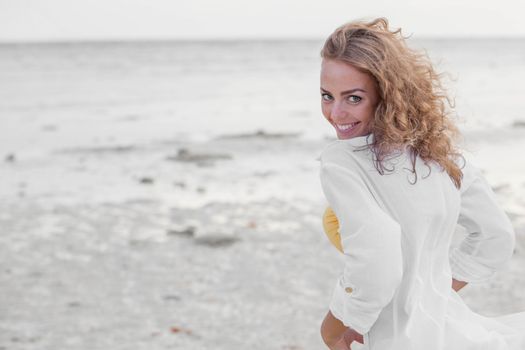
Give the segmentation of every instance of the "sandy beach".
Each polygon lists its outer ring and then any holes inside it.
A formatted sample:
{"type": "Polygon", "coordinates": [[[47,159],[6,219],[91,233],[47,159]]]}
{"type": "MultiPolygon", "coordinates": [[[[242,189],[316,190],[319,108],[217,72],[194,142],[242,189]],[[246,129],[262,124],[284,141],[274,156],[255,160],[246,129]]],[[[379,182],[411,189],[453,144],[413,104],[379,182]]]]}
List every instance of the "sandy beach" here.
{"type": "MultiPolygon", "coordinates": [[[[317,104],[316,57],[307,56],[297,68],[287,65],[298,57],[270,60],[266,67],[260,60],[242,69],[236,64],[229,65],[230,73],[208,66],[214,83],[225,82],[229,73],[238,78],[202,103],[201,85],[206,76],[191,74],[191,56],[180,58],[167,49],[156,69],[146,66],[135,76],[126,78],[127,66],[136,68],[134,60],[107,72],[103,68],[116,65],[106,57],[119,57],[136,48],[125,47],[81,69],[84,61],[62,55],[69,50],[100,51],[86,46],[52,53],[50,48],[1,47],[0,79],[9,83],[1,88],[0,119],[0,350],[37,349],[255,349],[306,350],[323,349],[318,328],[326,312],[333,284],[343,269],[341,256],[322,233],[321,216],[326,206],[318,178],[318,156],[324,146],[334,138],[332,131],[324,124],[317,104]],[[271,77],[235,96],[237,89],[278,70],[277,84],[295,92],[284,97],[284,90],[273,93],[271,77]],[[178,84],[193,81],[194,97],[178,84]],[[183,93],[185,97],[170,104],[170,99],[183,93]],[[34,92],[30,102],[24,105],[24,98],[34,92]],[[152,89],[139,90],[139,83],[152,89]],[[46,84],[45,77],[57,78],[46,84]]],[[[508,270],[499,272],[488,284],[466,286],[460,293],[470,308],[484,315],[493,316],[525,310],[525,166],[525,118],[516,100],[508,105],[505,118],[492,122],[496,108],[478,114],[485,87],[473,81],[474,70],[462,76],[460,107],[469,122],[461,125],[468,155],[483,171],[516,230],[517,246],[508,270]]],[[[311,54],[318,43],[297,43],[296,51],[311,54]]],[[[457,60],[449,64],[458,72],[463,68],[457,60]]],[[[511,96],[525,94],[522,84],[511,96]]],[[[436,45],[435,53],[453,54],[436,45]]],[[[275,52],[288,52],[285,46],[275,48],[275,52]]],[[[455,244],[464,233],[458,228],[455,244]]],[[[490,75],[502,77],[497,68],[490,75]]],[[[517,61],[506,55],[510,65],[517,61]]]]}

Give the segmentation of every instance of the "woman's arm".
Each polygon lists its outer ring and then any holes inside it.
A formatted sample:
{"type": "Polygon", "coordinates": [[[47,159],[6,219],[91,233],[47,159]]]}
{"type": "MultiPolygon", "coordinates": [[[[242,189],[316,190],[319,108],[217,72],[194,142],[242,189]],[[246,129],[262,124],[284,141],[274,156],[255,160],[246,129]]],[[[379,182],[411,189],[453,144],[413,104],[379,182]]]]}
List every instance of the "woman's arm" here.
{"type": "Polygon", "coordinates": [[[321,328],[321,335],[323,340],[328,347],[332,348],[335,344],[342,336],[342,335],[347,328],[341,321],[334,317],[329,310],[322,323],[321,328]]]}
{"type": "Polygon", "coordinates": [[[458,224],[466,229],[467,234],[460,244],[451,250],[449,258],[452,277],[460,281],[466,281],[470,283],[483,283],[491,279],[497,271],[506,268],[514,253],[515,241],[515,233],[511,221],[499,204],[496,195],[483,175],[481,170],[468,161],[466,161],[463,171],[464,176],[460,191],[461,199],[461,206],[458,219],[458,224]]]}
{"type": "Polygon", "coordinates": [[[342,349],[349,349],[350,344],[354,341],[356,341],[363,344],[363,336],[356,331],[350,328],[345,326],[340,320],[334,317],[330,310],[328,311],[322,323],[321,328],[321,335],[323,340],[329,349],[335,350],[342,349]]]}
{"type": "MultiPolygon", "coordinates": [[[[332,313],[328,311],[322,323],[321,328],[321,335],[324,342],[327,345],[329,349],[337,349],[338,344],[344,343],[345,341],[348,342],[349,338],[343,339],[345,332],[348,332],[350,336],[356,341],[363,344],[363,336],[350,328],[346,327],[340,320],[334,317],[332,313]]],[[[452,288],[457,292],[461,289],[468,284],[468,282],[460,281],[453,278],[452,281],[452,288]]]]}
{"type": "Polygon", "coordinates": [[[353,329],[362,334],[367,333],[374,324],[383,308],[391,301],[403,277],[403,258],[401,246],[401,225],[381,207],[374,197],[360,172],[358,162],[348,155],[343,148],[328,148],[329,152],[322,152],[320,178],[323,191],[339,222],[341,243],[344,261],[343,272],[336,281],[330,301],[329,308],[335,318],[339,319],[344,325],[353,329]]]}
{"type": "MultiPolygon", "coordinates": [[[[342,338],[345,331],[350,330],[341,321],[334,317],[332,313],[328,311],[322,323],[321,328],[321,334],[322,338],[325,343],[330,349],[334,349],[336,345],[342,338]]],[[[468,284],[468,282],[460,281],[453,278],[452,281],[452,288],[457,292],[461,289],[468,284]]],[[[362,344],[363,342],[363,336],[355,331],[354,332],[355,336],[355,340],[362,344]]]]}

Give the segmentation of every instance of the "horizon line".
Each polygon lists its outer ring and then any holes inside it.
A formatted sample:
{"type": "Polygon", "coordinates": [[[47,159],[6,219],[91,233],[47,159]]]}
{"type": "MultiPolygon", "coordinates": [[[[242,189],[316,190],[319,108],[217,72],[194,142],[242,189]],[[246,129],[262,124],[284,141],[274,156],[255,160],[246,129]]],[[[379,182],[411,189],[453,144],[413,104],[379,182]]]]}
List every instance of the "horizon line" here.
{"type": "MultiPolygon", "coordinates": [[[[91,44],[130,43],[162,43],[175,42],[188,43],[193,42],[197,43],[216,42],[246,42],[250,41],[257,42],[277,42],[304,41],[322,41],[326,39],[325,37],[225,37],[165,38],[160,37],[128,38],[123,37],[121,38],[83,38],[75,39],[71,38],[51,39],[19,39],[15,40],[9,39],[0,39],[0,45],[21,45],[44,44],[91,44]]],[[[435,36],[431,35],[417,36],[412,35],[407,39],[420,40],[456,40],[460,41],[469,40],[525,40],[525,35],[515,36],[504,36],[500,35],[496,36],[473,36],[469,35],[457,36],[435,36]]]]}

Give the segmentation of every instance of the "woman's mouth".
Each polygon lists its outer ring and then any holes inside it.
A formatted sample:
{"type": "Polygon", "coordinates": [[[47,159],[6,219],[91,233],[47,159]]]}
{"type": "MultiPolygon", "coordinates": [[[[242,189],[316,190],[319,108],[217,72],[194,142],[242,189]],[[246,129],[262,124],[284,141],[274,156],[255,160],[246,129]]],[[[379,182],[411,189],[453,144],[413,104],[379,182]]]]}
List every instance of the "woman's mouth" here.
{"type": "Polygon", "coordinates": [[[357,122],[346,124],[335,124],[336,127],[338,131],[344,134],[347,134],[353,131],[360,122],[359,121],[357,122]]]}

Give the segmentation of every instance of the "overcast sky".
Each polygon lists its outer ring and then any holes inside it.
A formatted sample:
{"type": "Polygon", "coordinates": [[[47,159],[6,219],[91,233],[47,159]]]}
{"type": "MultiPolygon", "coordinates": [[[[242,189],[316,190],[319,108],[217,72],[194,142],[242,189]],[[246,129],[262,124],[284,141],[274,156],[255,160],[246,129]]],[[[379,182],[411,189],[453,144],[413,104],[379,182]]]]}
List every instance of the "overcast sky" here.
{"type": "Polygon", "coordinates": [[[32,41],[146,39],[150,38],[163,39],[272,38],[323,38],[339,25],[354,18],[386,16],[395,27],[402,27],[404,32],[415,37],[509,37],[525,37],[525,2],[518,0],[436,0],[432,1],[412,0],[320,0],[316,1],[302,0],[142,0],[0,0],[0,41],[32,41]]]}

